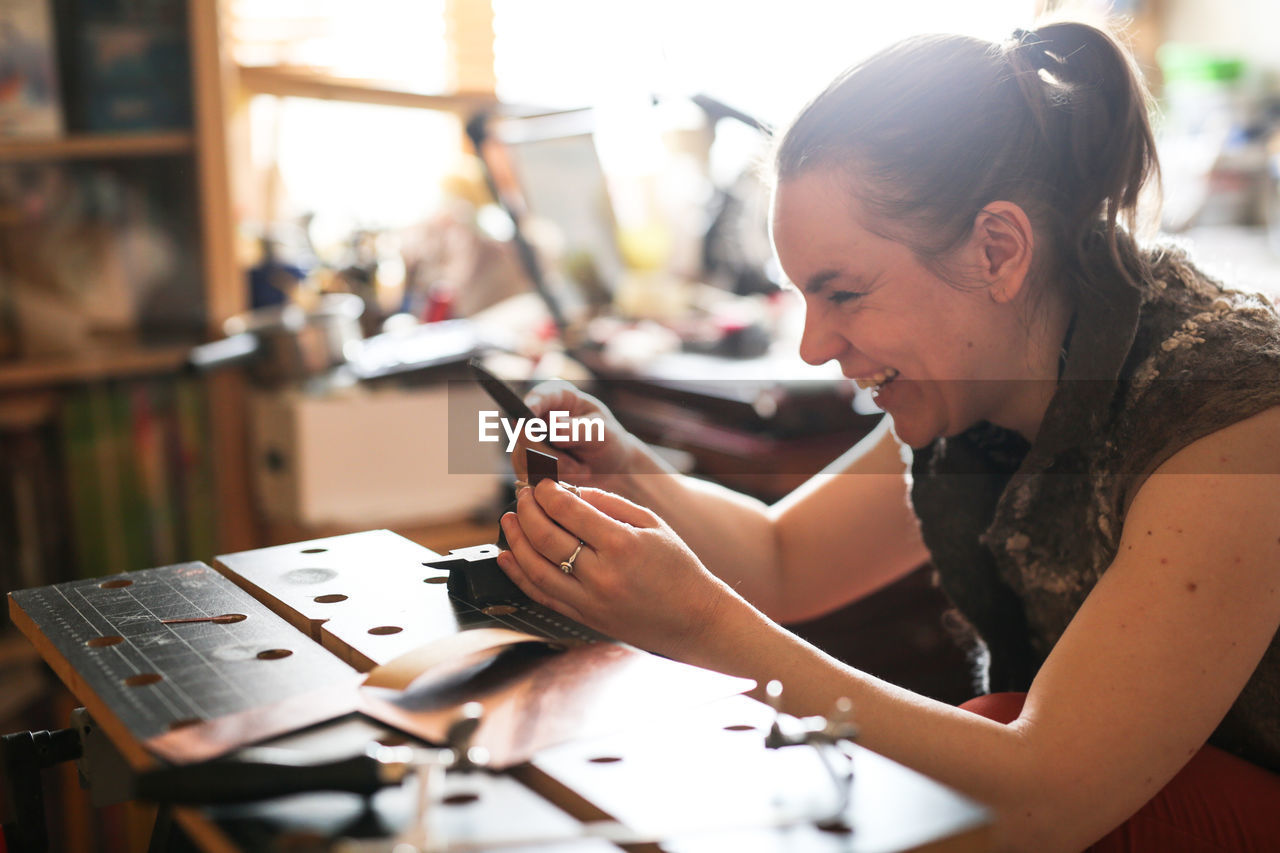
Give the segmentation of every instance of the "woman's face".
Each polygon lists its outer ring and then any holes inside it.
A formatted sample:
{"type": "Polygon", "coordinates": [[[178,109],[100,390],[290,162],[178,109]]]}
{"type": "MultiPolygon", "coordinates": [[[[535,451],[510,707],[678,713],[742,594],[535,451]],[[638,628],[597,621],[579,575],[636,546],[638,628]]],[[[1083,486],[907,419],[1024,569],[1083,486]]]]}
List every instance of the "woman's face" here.
{"type": "MultiPolygon", "coordinates": [[[[845,176],[825,170],[810,170],[779,185],[774,198],[772,230],[775,249],[786,275],[802,294],[806,309],[800,356],[811,365],[837,360],[845,376],[874,385],[877,404],[891,416],[899,439],[918,448],[939,437],[957,434],[983,419],[998,422],[1014,383],[999,381],[1020,378],[1018,365],[1025,362],[1026,351],[1010,328],[1011,306],[993,300],[985,286],[955,287],[928,270],[906,246],[874,234],[860,224],[856,201],[850,197],[845,176]]],[[[961,263],[971,248],[964,244],[957,251],[961,263]]]]}

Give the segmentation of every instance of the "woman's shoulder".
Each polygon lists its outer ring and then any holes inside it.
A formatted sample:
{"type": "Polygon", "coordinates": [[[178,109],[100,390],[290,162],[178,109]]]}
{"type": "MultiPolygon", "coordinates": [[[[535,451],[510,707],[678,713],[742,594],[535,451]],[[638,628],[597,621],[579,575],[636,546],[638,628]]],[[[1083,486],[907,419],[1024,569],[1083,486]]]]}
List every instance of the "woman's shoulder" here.
{"type": "Polygon", "coordinates": [[[1263,378],[1280,376],[1275,369],[1280,363],[1280,317],[1275,306],[1266,296],[1232,289],[1197,266],[1183,247],[1170,242],[1147,249],[1148,274],[1142,284],[1142,306],[1133,346],[1123,374],[1135,384],[1132,390],[1142,394],[1160,387],[1155,380],[1205,380],[1253,377],[1263,378]]]}
{"type": "Polygon", "coordinates": [[[1165,240],[1142,249],[1146,273],[1139,285],[1143,292],[1144,309],[1159,306],[1177,306],[1189,310],[1211,310],[1220,317],[1229,315],[1230,319],[1258,322],[1273,329],[1277,328],[1280,320],[1275,302],[1266,296],[1235,288],[1204,269],[1195,259],[1187,246],[1174,240],[1165,240]]]}
{"type": "Polygon", "coordinates": [[[1112,460],[1122,460],[1125,472],[1136,477],[1119,478],[1128,485],[1122,505],[1127,506],[1133,487],[1174,454],[1191,443],[1280,405],[1280,316],[1266,297],[1232,290],[1200,270],[1178,246],[1166,246],[1154,251],[1133,347],[1123,370],[1108,437],[1112,460]]]}

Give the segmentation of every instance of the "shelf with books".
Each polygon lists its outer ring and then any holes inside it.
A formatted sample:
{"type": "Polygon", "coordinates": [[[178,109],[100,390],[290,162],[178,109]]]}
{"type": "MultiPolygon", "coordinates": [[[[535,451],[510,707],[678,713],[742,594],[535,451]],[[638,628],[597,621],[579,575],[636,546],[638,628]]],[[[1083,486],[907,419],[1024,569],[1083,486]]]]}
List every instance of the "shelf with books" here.
{"type": "Polygon", "coordinates": [[[54,139],[0,139],[0,162],[21,162],[86,159],[127,158],[190,154],[194,150],[195,138],[193,133],[184,131],[157,133],[110,133],[76,134],[54,139]]]}
{"type": "Polygon", "coordinates": [[[192,560],[208,560],[219,551],[216,528],[221,514],[210,442],[210,405],[200,379],[183,374],[163,373],[70,384],[53,393],[40,392],[40,406],[22,407],[23,395],[0,395],[0,439],[5,451],[0,456],[0,590],[6,591],[192,560]]]}
{"type": "Polygon", "coordinates": [[[49,111],[62,117],[50,127],[13,124],[30,113],[0,110],[0,400],[7,407],[38,396],[56,399],[54,423],[27,434],[0,422],[0,527],[33,517],[28,466],[47,465],[49,482],[78,500],[62,499],[64,527],[107,485],[133,483],[135,509],[165,489],[174,496],[195,478],[186,455],[147,448],[145,477],[119,462],[114,482],[110,474],[119,434],[152,425],[172,451],[179,413],[199,411],[200,487],[187,504],[207,503],[206,524],[194,530],[149,511],[146,533],[126,532],[130,547],[107,550],[113,562],[103,563],[102,551],[68,530],[63,545],[75,558],[37,560],[36,528],[26,522],[28,570],[0,585],[0,592],[25,584],[24,578],[64,572],[130,568],[256,547],[261,544],[249,497],[241,378],[236,376],[186,377],[181,370],[189,347],[219,330],[224,319],[247,308],[242,275],[237,267],[227,165],[230,65],[220,34],[220,0],[160,0],[144,4],[115,4],[89,0],[16,0],[42,10],[41,22],[24,25],[53,59],[60,88],[48,94],[49,111]],[[132,46],[128,56],[110,46],[132,46]]]}
{"type": "Polygon", "coordinates": [[[0,392],[21,390],[146,374],[175,372],[184,364],[189,348],[182,346],[99,351],[67,356],[17,360],[12,362],[0,362],[0,392]]]}
{"type": "Polygon", "coordinates": [[[242,66],[237,69],[239,85],[245,93],[339,101],[451,112],[466,116],[480,109],[496,106],[497,100],[491,92],[461,92],[446,94],[420,92],[399,84],[375,80],[342,77],[303,67],[285,66],[242,66]]]}

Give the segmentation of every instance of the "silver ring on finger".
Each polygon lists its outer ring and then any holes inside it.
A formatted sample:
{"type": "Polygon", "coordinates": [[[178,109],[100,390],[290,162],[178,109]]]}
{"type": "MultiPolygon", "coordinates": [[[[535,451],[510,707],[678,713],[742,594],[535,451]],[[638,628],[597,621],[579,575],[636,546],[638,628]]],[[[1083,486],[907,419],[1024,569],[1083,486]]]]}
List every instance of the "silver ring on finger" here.
{"type": "Polygon", "coordinates": [[[574,572],[574,563],[581,551],[584,543],[580,539],[577,546],[571,555],[564,561],[559,564],[560,570],[567,575],[572,575],[574,572]]]}

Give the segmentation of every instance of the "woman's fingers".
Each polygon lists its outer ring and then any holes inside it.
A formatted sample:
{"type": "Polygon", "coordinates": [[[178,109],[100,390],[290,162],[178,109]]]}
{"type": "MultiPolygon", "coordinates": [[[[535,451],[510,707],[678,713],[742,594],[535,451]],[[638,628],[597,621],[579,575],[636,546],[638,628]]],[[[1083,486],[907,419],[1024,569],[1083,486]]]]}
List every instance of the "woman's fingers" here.
{"type": "Polygon", "coordinates": [[[613,493],[583,486],[576,494],[549,479],[538,484],[532,493],[549,518],[575,536],[598,546],[606,543],[618,530],[618,522],[637,528],[649,528],[658,526],[660,522],[652,512],[613,493]]]}
{"type": "Polygon", "coordinates": [[[606,515],[635,527],[646,528],[657,526],[659,522],[655,515],[649,510],[613,492],[592,488],[582,488],[580,497],[583,501],[606,515]]]}
{"type": "Polygon", "coordinates": [[[569,382],[561,379],[555,379],[539,383],[525,397],[526,404],[534,411],[541,416],[552,410],[567,410],[573,415],[582,414],[584,410],[594,409],[597,401],[582,392],[569,382]]]}
{"type": "Polygon", "coordinates": [[[531,489],[521,488],[517,496],[516,511],[522,533],[535,550],[557,566],[562,561],[567,560],[581,539],[568,531],[550,518],[536,500],[531,489]]]}
{"type": "Polygon", "coordinates": [[[554,565],[533,547],[514,514],[508,513],[501,520],[510,550],[499,554],[498,559],[499,565],[526,595],[538,603],[548,606],[577,620],[582,621],[578,603],[582,592],[580,583],[571,575],[564,573],[558,565],[554,565]]]}

